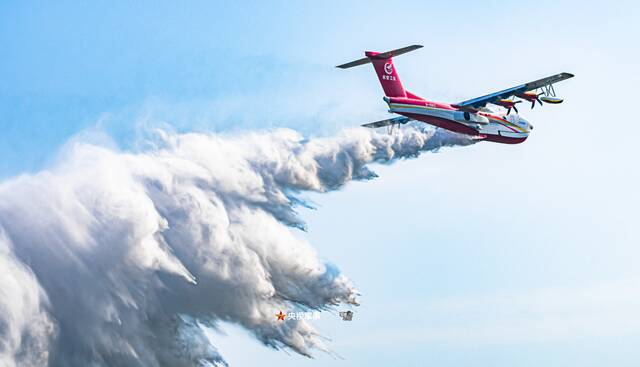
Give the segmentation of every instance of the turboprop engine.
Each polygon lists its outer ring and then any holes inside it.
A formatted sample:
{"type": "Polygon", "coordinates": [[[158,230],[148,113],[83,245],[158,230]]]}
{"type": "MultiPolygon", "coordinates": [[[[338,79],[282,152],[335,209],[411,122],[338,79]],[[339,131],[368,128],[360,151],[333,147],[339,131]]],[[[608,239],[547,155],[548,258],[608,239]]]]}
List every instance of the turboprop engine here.
{"type": "Polygon", "coordinates": [[[517,113],[519,112],[516,106],[514,106],[518,103],[520,103],[523,101],[515,101],[511,99],[500,99],[496,101],[495,100],[494,104],[507,108],[507,115],[509,115],[512,108],[517,113]]]}

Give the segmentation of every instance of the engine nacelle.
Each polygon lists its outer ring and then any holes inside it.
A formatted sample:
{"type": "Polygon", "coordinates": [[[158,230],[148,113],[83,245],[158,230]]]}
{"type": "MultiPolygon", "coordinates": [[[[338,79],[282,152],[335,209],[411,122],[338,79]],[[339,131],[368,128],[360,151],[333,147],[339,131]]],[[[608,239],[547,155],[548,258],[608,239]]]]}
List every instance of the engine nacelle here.
{"type": "Polygon", "coordinates": [[[495,100],[494,104],[507,108],[513,108],[517,102],[518,104],[519,102],[520,101],[515,101],[511,99],[500,99],[496,101],[495,100]]]}

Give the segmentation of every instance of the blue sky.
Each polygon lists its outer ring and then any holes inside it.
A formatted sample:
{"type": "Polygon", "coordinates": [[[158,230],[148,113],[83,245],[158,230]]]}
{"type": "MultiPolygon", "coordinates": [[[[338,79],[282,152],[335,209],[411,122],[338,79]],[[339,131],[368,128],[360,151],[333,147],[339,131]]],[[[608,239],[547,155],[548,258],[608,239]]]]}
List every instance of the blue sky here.
{"type": "Polygon", "coordinates": [[[227,336],[212,336],[232,365],[249,365],[258,361],[291,366],[342,365],[489,365],[493,366],[638,365],[640,335],[640,279],[637,225],[640,177],[636,160],[636,119],[631,106],[639,80],[637,47],[639,6],[632,2],[588,5],[581,2],[459,2],[455,4],[419,2],[371,2],[304,4],[249,2],[176,4],[140,1],[129,2],[3,2],[0,7],[0,178],[46,168],[67,139],[87,131],[106,131],[122,148],[135,149],[136,137],[152,125],[183,131],[231,131],[288,126],[312,135],[327,135],[342,128],[386,116],[381,92],[371,68],[337,70],[332,66],[360,57],[363,49],[384,50],[420,42],[425,48],[395,61],[406,88],[427,98],[455,102],[565,70],[577,75],[557,88],[567,99],[563,105],[521,111],[536,127],[528,141],[520,145],[483,144],[447,150],[390,166],[373,167],[382,177],[371,182],[350,184],[344,191],[312,196],[320,210],[303,212],[310,227],[307,235],[322,255],[339,266],[362,289],[363,303],[351,325],[325,315],[320,325],[342,360],[319,354],[316,361],[269,350],[230,325],[227,336]]]}

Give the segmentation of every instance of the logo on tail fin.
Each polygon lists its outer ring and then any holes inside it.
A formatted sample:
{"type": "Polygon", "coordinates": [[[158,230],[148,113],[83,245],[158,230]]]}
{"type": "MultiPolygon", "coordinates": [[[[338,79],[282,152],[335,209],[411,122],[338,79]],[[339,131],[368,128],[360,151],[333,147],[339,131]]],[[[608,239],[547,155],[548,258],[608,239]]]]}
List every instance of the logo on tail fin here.
{"type": "Polygon", "coordinates": [[[384,64],[384,69],[386,74],[391,75],[393,72],[393,64],[390,62],[384,64]]]}

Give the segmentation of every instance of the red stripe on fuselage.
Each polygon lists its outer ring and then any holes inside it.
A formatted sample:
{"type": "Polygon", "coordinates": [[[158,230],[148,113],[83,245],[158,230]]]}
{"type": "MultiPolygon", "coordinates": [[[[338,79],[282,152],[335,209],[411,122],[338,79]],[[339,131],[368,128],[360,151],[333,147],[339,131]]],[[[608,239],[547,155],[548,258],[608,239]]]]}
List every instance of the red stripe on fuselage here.
{"type": "Polygon", "coordinates": [[[516,129],[506,124],[503,120],[494,118],[493,121],[498,123],[514,132],[521,132],[516,129]]]}

